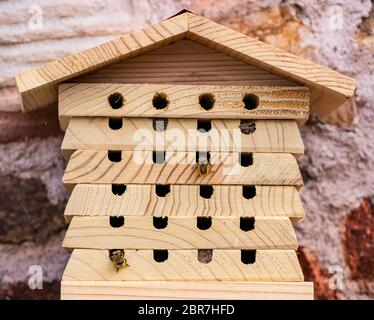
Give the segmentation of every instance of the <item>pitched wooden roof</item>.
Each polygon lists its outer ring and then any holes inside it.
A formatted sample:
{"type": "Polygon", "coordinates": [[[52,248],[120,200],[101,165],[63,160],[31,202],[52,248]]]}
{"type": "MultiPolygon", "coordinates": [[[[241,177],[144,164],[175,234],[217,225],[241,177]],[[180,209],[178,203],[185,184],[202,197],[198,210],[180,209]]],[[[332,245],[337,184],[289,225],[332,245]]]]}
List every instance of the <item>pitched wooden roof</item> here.
{"type": "Polygon", "coordinates": [[[311,110],[322,116],[334,110],[347,100],[353,96],[355,88],[355,80],[339,73],[284,51],[228,28],[186,10],[170,18],[138,31],[128,33],[119,38],[95,47],[51,62],[17,75],[16,80],[21,99],[23,111],[27,112],[48,106],[57,102],[57,85],[62,82],[144,53],[150,50],[163,46],[181,39],[187,38],[226,54],[244,62],[255,65],[267,71],[309,87],[311,91],[311,110]]]}

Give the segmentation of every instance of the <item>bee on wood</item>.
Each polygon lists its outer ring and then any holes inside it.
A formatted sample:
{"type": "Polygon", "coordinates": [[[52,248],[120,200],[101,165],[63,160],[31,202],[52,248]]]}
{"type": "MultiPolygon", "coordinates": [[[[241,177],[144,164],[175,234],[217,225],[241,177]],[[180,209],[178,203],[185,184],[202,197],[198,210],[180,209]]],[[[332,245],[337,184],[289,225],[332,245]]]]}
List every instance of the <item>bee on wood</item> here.
{"type": "Polygon", "coordinates": [[[125,253],[123,249],[111,249],[113,250],[109,250],[109,257],[110,259],[113,263],[115,267],[117,272],[118,272],[119,269],[123,269],[128,266],[127,261],[125,257],[125,253]]]}
{"type": "Polygon", "coordinates": [[[209,163],[204,164],[200,163],[198,164],[199,174],[201,176],[205,176],[209,173],[210,169],[209,163]]]}
{"type": "Polygon", "coordinates": [[[205,176],[209,173],[210,169],[210,163],[208,158],[207,153],[201,153],[199,154],[198,165],[198,171],[200,176],[205,176]]]}

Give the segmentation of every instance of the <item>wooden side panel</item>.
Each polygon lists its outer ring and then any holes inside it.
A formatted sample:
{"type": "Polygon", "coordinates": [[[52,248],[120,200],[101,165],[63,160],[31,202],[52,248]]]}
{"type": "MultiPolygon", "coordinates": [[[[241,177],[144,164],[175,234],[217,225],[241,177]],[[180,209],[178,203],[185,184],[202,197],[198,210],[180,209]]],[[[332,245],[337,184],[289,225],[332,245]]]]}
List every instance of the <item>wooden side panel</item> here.
{"type": "Polygon", "coordinates": [[[78,184],[73,190],[65,210],[65,215],[69,220],[73,215],[84,216],[117,216],[121,215],[132,216],[177,216],[181,217],[212,216],[286,216],[298,221],[304,217],[304,212],[300,197],[295,187],[291,186],[257,186],[245,189],[248,199],[243,196],[243,187],[234,185],[230,186],[218,185],[212,186],[213,192],[210,198],[203,198],[200,194],[200,187],[193,185],[170,185],[170,192],[163,197],[156,195],[156,185],[126,185],[126,191],[121,195],[113,194],[111,185],[78,184]]]}
{"type": "Polygon", "coordinates": [[[109,257],[108,250],[98,250],[76,249],[72,254],[63,275],[63,280],[78,281],[196,281],[303,281],[304,279],[295,251],[289,250],[256,250],[256,262],[247,265],[241,261],[241,250],[213,250],[212,259],[209,263],[203,263],[198,260],[198,253],[194,250],[169,250],[167,261],[155,262],[152,250],[125,250],[125,257],[129,266],[117,271],[109,257]]]}
{"type": "MultiPolygon", "coordinates": [[[[267,218],[259,217],[255,219],[254,229],[246,232],[240,228],[240,219],[231,217],[215,217],[211,219],[211,226],[204,230],[198,228],[198,218],[168,217],[167,226],[162,229],[155,228],[152,217],[144,217],[130,216],[124,218],[124,225],[114,227],[110,225],[111,218],[103,216],[81,217],[76,216],[72,218],[63,243],[64,248],[111,249],[115,248],[130,249],[278,249],[282,250],[287,249],[295,250],[297,246],[297,240],[290,219],[278,217],[267,218]]],[[[204,225],[209,222],[203,220],[204,225]]]]}
{"type": "Polygon", "coordinates": [[[248,64],[208,47],[187,39],[183,39],[164,47],[158,48],[138,56],[101,69],[97,71],[84,75],[73,80],[77,83],[157,83],[182,84],[230,85],[273,86],[298,86],[298,84],[278,76],[252,65],[248,64]]]}
{"type": "Polygon", "coordinates": [[[197,131],[199,121],[192,119],[168,119],[167,121],[141,118],[116,118],[115,124],[119,123],[121,128],[113,130],[110,126],[112,120],[108,118],[96,117],[90,118],[82,117],[71,119],[61,147],[66,157],[69,157],[74,150],[116,150],[133,151],[141,146],[146,150],[195,151],[200,149],[198,145],[204,145],[209,151],[225,151],[283,153],[291,153],[298,156],[304,153],[304,147],[296,121],[290,120],[257,120],[243,125],[243,132],[241,128],[240,120],[211,120],[211,129],[207,132],[201,133],[197,131]],[[164,122],[167,126],[164,131],[155,131],[155,126],[163,127],[164,122]]]}
{"type": "MultiPolygon", "coordinates": [[[[108,157],[108,152],[88,150],[74,152],[70,159],[63,177],[63,181],[67,188],[80,183],[88,183],[99,184],[104,183],[163,184],[236,184],[267,185],[286,185],[301,186],[303,182],[296,159],[290,154],[253,153],[253,164],[245,167],[239,164],[239,153],[228,153],[210,152],[211,171],[205,176],[199,176],[195,152],[166,152],[165,163],[153,163],[153,151],[136,152],[121,152],[122,161],[112,162],[108,157]]],[[[242,155],[242,159],[249,160],[251,155],[242,155]]]]}
{"type": "Polygon", "coordinates": [[[66,118],[78,116],[145,117],[190,118],[220,118],[293,119],[307,119],[309,107],[309,89],[305,87],[245,86],[224,86],[160,84],[118,84],[110,83],[106,84],[68,83],[59,85],[59,115],[66,124],[66,118]],[[199,96],[208,93],[214,95],[215,105],[209,110],[205,110],[199,103],[199,96]],[[122,94],[124,101],[123,106],[117,109],[113,109],[108,102],[108,97],[114,93],[122,94]],[[255,94],[259,99],[258,106],[254,109],[246,109],[243,100],[245,94],[255,94]],[[156,109],[153,105],[153,99],[158,92],[166,95],[168,105],[163,109],[156,109]]]}
{"type": "Polygon", "coordinates": [[[88,299],[132,300],[165,299],[178,299],[185,300],[204,299],[209,300],[213,299],[220,300],[234,299],[253,300],[312,300],[314,292],[313,287],[313,283],[309,282],[230,282],[164,281],[66,281],[61,282],[61,299],[73,299],[81,300],[88,299]]]}

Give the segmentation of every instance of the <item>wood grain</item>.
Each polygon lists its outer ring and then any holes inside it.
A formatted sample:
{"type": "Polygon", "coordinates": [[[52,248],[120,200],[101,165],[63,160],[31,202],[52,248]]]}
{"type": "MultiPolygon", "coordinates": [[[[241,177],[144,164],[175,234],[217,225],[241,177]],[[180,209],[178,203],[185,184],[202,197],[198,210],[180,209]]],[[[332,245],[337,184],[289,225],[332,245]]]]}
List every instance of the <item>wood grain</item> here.
{"type": "Polygon", "coordinates": [[[252,65],[248,64],[208,47],[187,39],[183,39],[176,42],[160,48],[150,51],[141,55],[95,71],[72,80],[77,83],[155,83],[184,84],[227,85],[272,86],[298,86],[298,84],[278,76],[252,65]]]}
{"type": "Polygon", "coordinates": [[[88,299],[97,300],[97,299],[124,300],[176,299],[187,300],[201,299],[208,300],[223,300],[232,299],[255,300],[312,300],[314,291],[312,282],[218,282],[210,281],[206,282],[198,281],[93,281],[68,281],[66,280],[61,282],[61,298],[65,300],[75,299],[80,300],[88,299]]]}
{"type": "Polygon", "coordinates": [[[40,66],[17,75],[16,76],[16,82],[20,95],[23,111],[27,112],[57,103],[57,84],[81,75],[118,62],[122,59],[130,58],[156,48],[161,47],[167,44],[183,38],[188,30],[188,15],[186,13],[145,28],[139,31],[128,33],[121,37],[90,49],[44,64],[40,66]]]}
{"type": "Polygon", "coordinates": [[[67,83],[59,85],[59,114],[60,120],[64,125],[69,118],[78,116],[85,117],[89,116],[122,117],[156,117],[179,118],[228,118],[265,119],[307,119],[309,107],[309,89],[305,87],[248,86],[200,85],[154,84],[136,84],[100,83],[96,84],[84,83],[67,83]],[[215,98],[215,103],[212,109],[208,110],[203,109],[199,103],[199,96],[210,92],[215,98]],[[166,93],[169,104],[165,109],[156,109],[151,102],[157,93],[166,93]],[[244,107],[243,98],[246,94],[256,94],[259,98],[259,104],[256,109],[248,110],[244,107]],[[122,94],[125,102],[121,108],[113,109],[108,102],[109,95],[116,92],[122,94]]]}
{"type": "Polygon", "coordinates": [[[355,80],[332,70],[321,66],[245,35],[197,15],[189,12],[189,29],[187,34],[187,38],[208,46],[216,50],[224,53],[244,62],[251,64],[285,78],[307,86],[311,88],[311,110],[322,117],[336,109],[348,99],[353,96],[355,88],[355,80]]]}
{"type": "Polygon", "coordinates": [[[244,231],[240,229],[240,219],[235,217],[213,217],[210,229],[202,230],[197,227],[197,218],[181,217],[168,217],[167,226],[163,229],[155,229],[152,217],[125,216],[124,225],[116,228],[111,226],[109,217],[101,216],[74,216],[65,235],[63,247],[70,249],[82,248],[91,249],[111,249],[115,248],[128,249],[278,249],[282,250],[286,249],[297,250],[297,239],[289,218],[281,217],[256,217],[254,230],[244,231]]]}
{"type": "Polygon", "coordinates": [[[233,186],[213,185],[213,195],[207,199],[200,196],[200,187],[193,185],[170,185],[170,192],[164,197],[159,197],[156,193],[156,185],[126,185],[126,191],[121,195],[112,194],[111,185],[79,184],[74,187],[65,210],[65,216],[69,221],[72,216],[117,216],[121,215],[132,216],[174,216],[183,217],[210,216],[214,217],[221,216],[285,216],[297,221],[304,218],[304,212],[300,197],[295,187],[291,186],[256,186],[256,195],[250,199],[243,198],[243,186],[233,186]]]}
{"type": "Polygon", "coordinates": [[[125,250],[125,257],[129,266],[117,271],[109,257],[108,250],[75,249],[72,254],[66,267],[62,280],[79,281],[197,281],[303,281],[304,279],[295,251],[289,250],[256,250],[256,262],[249,264],[244,264],[241,260],[241,250],[213,250],[212,259],[209,263],[203,263],[198,260],[198,250],[170,250],[166,261],[156,262],[153,257],[153,250],[125,250]]]}
{"type": "Polygon", "coordinates": [[[296,159],[291,154],[279,153],[253,153],[253,164],[245,168],[238,163],[239,153],[210,152],[211,169],[209,174],[205,176],[199,176],[195,152],[166,152],[165,163],[152,163],[152,151],[136,152],[122,152],[122,160],[118,162],[110,162],[107,151],[79,150],[72,154],[63,177],[63,182],[69,190],[76,184],[87,183],[99,184],[103,183],[164,184],[231,184],[272,185],[291,185],[300,187],[303,183],[296,159]]]}
{"type": "Polygon", "coordinates": [[[100,117],[89,118],[85,117],[71,119],[61,147],[65,157],[69,158],[74,150],[116,150],[133,151],[141,145],[147,150],[164,150],[195,151],[200,149],[198,144],[205,145],[208,150],[215,151],[262,152],[291,153],[298,157],[304,153],[304,147],[296,121],[290,120],[258,120],[254,122],[255,132],[246,134],[240,131],[240,120],[211,120],[211,130],[204,133],[197,132],[198,121],[193,119],[167,119],[167,130],[156,132],[153,127],[154,119],[138,118],[119,118],[119,122],[123,125],[120,129],[114,130],[109,127],[109,119],[100,117]]]}

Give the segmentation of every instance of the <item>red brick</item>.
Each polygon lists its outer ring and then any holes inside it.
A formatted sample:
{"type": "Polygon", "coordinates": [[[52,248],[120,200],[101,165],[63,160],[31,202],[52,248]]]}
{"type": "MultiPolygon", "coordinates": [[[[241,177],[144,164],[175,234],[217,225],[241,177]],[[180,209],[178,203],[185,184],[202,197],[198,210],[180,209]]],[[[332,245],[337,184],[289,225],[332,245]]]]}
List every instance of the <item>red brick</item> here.
{"type": "Polygon", "coordinates": [[[321,267],[319,262],[314,252],[308,248],[300,247],[298,251],[298,256],[304,275],[306,281],[310,281],[314,283],[314,293],[315,299],[322,300],[337,300],[338,298],[335,291],[329,288],[329,279],[330,277],[327,271],[321,267]]]}

